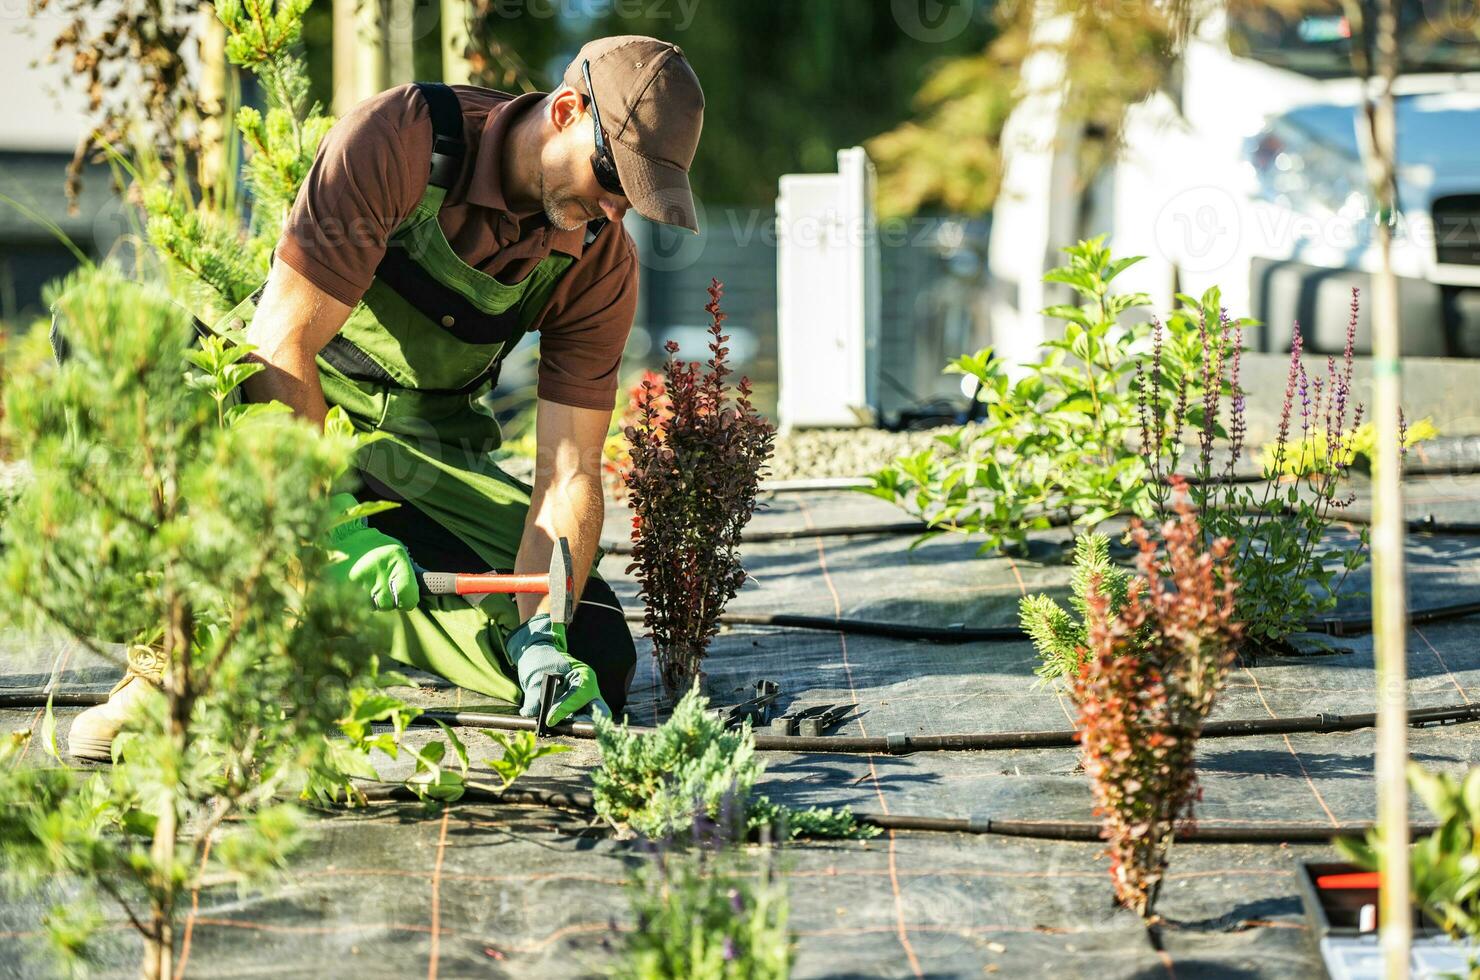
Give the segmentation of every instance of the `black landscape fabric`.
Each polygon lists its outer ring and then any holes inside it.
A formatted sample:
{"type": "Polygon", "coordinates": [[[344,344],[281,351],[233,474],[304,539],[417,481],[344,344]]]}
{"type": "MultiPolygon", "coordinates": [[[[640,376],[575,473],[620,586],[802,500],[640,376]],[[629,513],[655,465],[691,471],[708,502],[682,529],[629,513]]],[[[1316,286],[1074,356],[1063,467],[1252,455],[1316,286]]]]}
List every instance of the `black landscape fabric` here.
{"type": "MultiPolygon", "coordinates": [[[[1180,844],[1158,906],[1168,920],[1159,952],[1133,915],[1112,908],[1108,866],[1095,843],[896,831],[867,842],[800,842],[781,848],[801,976],[1053,976],[1066,977],[1310,976],[1319,970],[1291,873],[1295,858],[1333,859],[1330,847],[1180,844]]],[[[606,972],[630,920],[623,888],[630,867],[648,859],[641,847],[571,812],[460,802],[440,811],[395,804],[313,818],[310,841],[278,881],[261,891],[214,886],[192,896],[181,924],[185,976],[583,976],[606,972]]],[[[729,611],[885,620],[927,626],[1014,626],[1018,598],[1027,591],[1067,592],[1068,568],[1054,559],[1067,531],[1038,535],[1029,561],[976,556],[976,542],[950,535],[909,550],[909,535],[828,536],[826,528],[901,521],[899,510],[860,494],[828,490],[767,496],[751,528],[808,532],[796,539],[749,544],[743,554],[752,577],[729,611]]],[[[828,632],[742,627],[722,631],[707,662],[708,689],[716,704],[741,702],[760,679],[777,681],[782,711],[827,704],[857,705],[837,735],[935,734],[1069,728],[1073,709],[1063,692],[1035,683],[1036,656],[1027,642],[940,644],[828,632]]],[[[789,805],[850,805],[874,813],[1032,820],[1091,820],[1092,800],[1074,747],[984,752],[936,752],[897,756],[771,753],[763,790],[789,805]]],[[[1201,823],[1319,828],[1374,819],[1373,731],[1210,739],[1200,745],[1201,823]]],[[[1325,638],[1335,652],[1263,660],[1233,672],[1213,719],[1267,718],[1375,711],[1371,637],[1325,638]]],[[[1466,705],[1480,688],[1480,647],[1472,618],[1424,624],[1408,632],[1411,706],[1466,705]]],[[[118,670],[73,644],[5,636],[0,691],[107,691],[118,670]]],[[[1480,599],[1480,537],[1435,534],[1408,540],[1410,603],[1415,609],[1480,599]]],[[[59,881],[44,893],[0,902],[0,976],[42,977],[55,972],[40,944],[40,917],[73,886],[59,881]]],[[[1409,516],[1480,522],[1480,478],[1436,474],[1407,482],[1409,516]]],[[[1412,729],[1411,757],[1431,769],[1459,774],[1474,764],[1478,724],[1412,729]]],[[[528,786],[586,790],[597,755],[592,742],[571,741],[575,751],[539,760],[528,786]]],[[[650,725],[666,715],[646,641],[640,638],[631,720],[650,725]]],[[[121,921],[107,929],[101,976],[133,976],[140,944],[121,921]]],[[[408,697],[426,706],[509,711],[426,675],[408,697]]],[[[641,608],[623,555],[602,564],[627,609],[641,608]]],[[[1366,615],[1365,569],[1346,582],[1343,612],[1366,615]]],[[[7,729],[39,727],[41,710],[2,711],[7,729]]],[[[467,733],[475,761],[496,753],[484,735],[467,733]]],[[[608,536],[623,533],[629,522],[615,505],[606,522],[608,536]]],[[[76,708],[58,709],[61,736],[76,708]]]]}

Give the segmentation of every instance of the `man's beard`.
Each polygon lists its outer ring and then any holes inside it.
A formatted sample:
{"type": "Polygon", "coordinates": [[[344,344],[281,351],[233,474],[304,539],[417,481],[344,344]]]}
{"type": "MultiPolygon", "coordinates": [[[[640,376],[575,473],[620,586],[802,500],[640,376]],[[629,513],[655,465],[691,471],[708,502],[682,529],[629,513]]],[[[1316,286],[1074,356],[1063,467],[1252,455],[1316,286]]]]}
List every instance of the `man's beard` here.
{"type": "Polygon", "coordinates": [[[571,231],[582,227],[594,217],[589,216],[582,202],[572,197],[561,197],[558,191],[549,188],[542,174],[540,187],[541,193],[542,207],[547,219],[554,228],[564,231],[571,231]]]}

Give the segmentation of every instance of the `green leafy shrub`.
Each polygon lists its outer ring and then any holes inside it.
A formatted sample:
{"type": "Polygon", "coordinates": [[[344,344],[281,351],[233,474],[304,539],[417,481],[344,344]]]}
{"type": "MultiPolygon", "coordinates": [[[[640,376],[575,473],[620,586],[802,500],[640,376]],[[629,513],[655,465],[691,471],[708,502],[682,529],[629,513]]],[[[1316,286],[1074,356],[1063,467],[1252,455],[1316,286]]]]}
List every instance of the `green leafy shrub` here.
{"type": "Polygon", "coordinates": [[[701,372],[699,362],[678,362],[676,342],[667,342],[668,359],[661,385],[644,379],[636,404],[637,424],[627,426],[624,433],[630,446],[630,465],[622,472],[633,514],[633,560],[625,570],[635,572],[645,606],[644,617],[664,687],[671,697],[678,697],[700,678],[702,661],[727,601],[736,595],[746,576],[737,554],[741,533],[753,514],[762,469],[773,448],[774,428],[750,403],[750,382],[742,376],[732,403],[722,314],[720,307],[723,286],[712,279],[706,310],[711,317],[708,369],[701,372]]]}
{"type": "MultiPolygon", "coordinates": [[[[960,357],[944,370],[977,378],[977,398],[986,404],[985,420],[938,437],[941,447],[899,459],[875,475],[866,491],[921,517],[931,528],[921,540],[947,530],[983,536],[982,552],[1025,543],[1027,532],[1061,523],[1090,528],[1120,512],[1150,515],[1146,462],[1133,444],[1138,425],[1138,400],[1129,382],[1150,335],[1149,323],[1120,324],[1123,315],[1150,302],[1144,294],[1112,294],[1112,280],[1141,257],[1113,259],[1100,237],[1066,248],[1071,262],[1048,273],[1044,281],[1068,284],[1082,299],[1081,305],[1053,305],[1042,312],[1067,321],[1062,338],[1045,341],[1043,361],[1025,366],[1016,381],[990,347],[960,357]]],[[[1194,376],[1179,344],[1165,352],[1164,370],[1191,382],[1194,376]]]]}
{"type": "Polygon", "coordinates": [[[796,810],[774,803],[754,789],[766,766],[756,753],[748,720],[738,729],[729,729],[708,707],[707,699],[693,689],[679,701],[670,719],[652,733],[634,732],[605,718],[596,718],[597,740],[603,762],[592,774],[597,813],[619,827],[628,827],[654,840],[687,832],[698,816],[716,821],[730,807],[743,814],[746,833],[776,824],[784,827],[784,836],[865,837],[877,835],[878,829],[856,823],[849,809],[815,808],[796,810]]]}
{"type": "MultiPolygon", "coordinates": [[[[1480,767],[1470,769],[1461,780],[1444,773],[1431,773],[1411,762],[1407,770],[1409,784],[1439,821],[1438,829],[1413,843],[1410,850],[1411,900],[1454,940],[1468,945],[1471,977],[1480,963],[1480,951],[1475,947],[1480,936],[1480,767]]],[[[1380,870],[1383,844],[1381,832],[1374,828],[1364,839],[1338,838],[1334,845],[1347,859],[1368,870],[1380,870]]]]}
{"type": "Polygon", "coordinates": [[[528,771],[535,761],[545,756],[572,751],[569,746],[547,743],[541,744],[534,733],[526,731],[514,733],[499,732],[487,729],[479,729],[482,733],[491,739],[504,750],[499,758],[486,760],[486,764],[500,777],[502,789],[506,789],[519,777],[528,771]]]}
{"type": "Polygon", "coordinates": [[[1096,815],[1101,817],[1117,902],[1150,919],[1178,822],[1189,818],[1198,792],[1194,763],[1196,741],[1236,655],[1241,629],[1235,618],[1235,583],[1226,563],[1232,541],[1219,538],[1206,553],[1200,549],[1201,532],[1185,493],[1179,491],[1173,505],[1178,516],[1161,527],[1165,556],[1144,526],[1134,525],[1140,575],[1130,583],[1120,612],[1111,613],[1112,594],[1092,580],[1086,601],[1088,654],[1074,680],[1084,766],[1092,781],[1096,815]]]}
{"type": "Polygon", "coordinates": [[[784,980],[789,974],[796,947],[788,930],[789,904],[784,883],[772,873],[769,847],[759,847],[759,874],[750,873],[741,855],[726,847],[722,837],[685,851],[658,844],[651,861],[638,865],[627,887],[635,926],[625,934],[621,960],[613,975],[634,980],[784,980]]]}

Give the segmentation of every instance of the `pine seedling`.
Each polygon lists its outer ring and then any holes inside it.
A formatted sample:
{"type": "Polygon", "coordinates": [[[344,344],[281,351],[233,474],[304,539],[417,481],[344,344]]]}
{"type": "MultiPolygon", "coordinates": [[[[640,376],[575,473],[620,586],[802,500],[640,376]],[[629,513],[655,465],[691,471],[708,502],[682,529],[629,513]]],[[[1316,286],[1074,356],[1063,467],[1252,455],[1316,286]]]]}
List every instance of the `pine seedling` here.
{"type": "Polygon", "coordinates": [[[300,51],[302,18],[311,0],[221,0],[214,8],[227,33],[226,56],[232,63],[256,75],[267,104],[266,114],[250,105],[239,108],[234,124],[246,151],[242,177],[251,200],[250,219],[246,224],[235,210],[218,210],[196,195],[187,182],[166,179],[160,166],[146,166],[139,172],[149,239],[181,281],[178,290],[205,319],[212,319],[241,302],[267,278],[270,258],[301,185],[317,154],[319,144],[335,120],[310,100],[307,68],[300,51]]]}
{"type": "MultiPolygon", "coordinates": [[[[83,888],[78,908],[93,908],[101,897],[117,903],[145,940],[144,975],[170,976],[178,900],[207,872],[249,879],[281,865],[296,839],[293,811],[277,800],[333,761],[330,737],[350,708],[348,691],[374,682],[370,651],[383,625],[362,601],[326,576],[330,554],[319,546],[335,517],[329,501],[332,479],[350,463],[357,442],[332,425],[324,432],[282,413],[253,413],[226,424],[223,402],[243,375],[239,361],[197,356],[191,319],[161,287],[128,281],[108,266],[81,269],[47,291],[67,343],[68,359],[12,378],[6,392],[6,435],[33,471],[3,525],[0,600],[11,624],[55,637],[59,633],[106,660],[121,661],[116,644],[152,646],[165,665],[161,692],[113,744],[123,763],[93,774],[62,766],[48,725],[36,762],[0,767],[0,842],[6,875],[22,879],[72,878],[83,888]],[[199,383],[184,384],[186,370],[200,371],[199,383]]],[[[69,956],[85,955],[84,916],[55,920],[54,947],[69,956]]]]}
{"type": "Polygon", "coordinates": [[[1076,542],[1069,603],[1073,612],[1065,610],[1050,596],[1043,594],[1023,597],[1020,601],[1020,623],[1036,647],[1042,661],[1035,671],[1044,682],[1077,675],[1088,654],[1086,618],[1090,593],[1096,587],[1108,598],[1110,614],[1117,615],[1125,603],[1131,574],[1110,559],[1108,537],[1097,532],[1080,535],[1076,542]]]}

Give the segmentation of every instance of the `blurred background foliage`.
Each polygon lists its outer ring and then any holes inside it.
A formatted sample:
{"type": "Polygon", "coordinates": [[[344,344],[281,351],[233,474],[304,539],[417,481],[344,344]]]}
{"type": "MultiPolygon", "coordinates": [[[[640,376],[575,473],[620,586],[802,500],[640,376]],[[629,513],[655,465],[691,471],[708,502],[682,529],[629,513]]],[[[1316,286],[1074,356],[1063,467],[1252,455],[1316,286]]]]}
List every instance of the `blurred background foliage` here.
{"type": "MultiPolygon", "coordinates": [[[[710,204],[771,206],[779,177],[785,173],[835,169],[837,148],[856,145],[913,117],[917,90],[950,60],[980,52],[998,33],[992,5],[984,0],[955,0],[971,10],[958,34],[939,41],[921,41],[902,30],[891,3],[850,0],[749,0],[743,3],[616,3],[599,0],[479,0],[469,5],[474,83],[507,91],[547,90],[558,82],[565,65],[586,40],[614,34],[646,34],[679,44],[699,72],[706,99],[706,126],[693,170],[693,186],[710,204]]],[[[315,0],[304,25],[313,96],[328,104],[331,96],[332,3],[315,0]]],[[[416,39],[416,77],[438,77],[439,32],[431,28],[416,39]]],[[[427,12],[429,27],[436,27],[435,12],[427,12]]]]}

